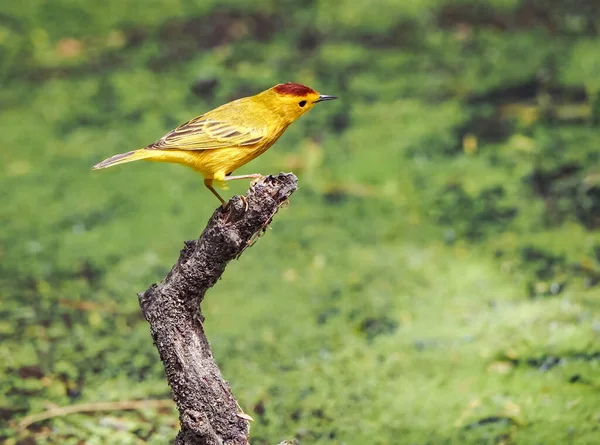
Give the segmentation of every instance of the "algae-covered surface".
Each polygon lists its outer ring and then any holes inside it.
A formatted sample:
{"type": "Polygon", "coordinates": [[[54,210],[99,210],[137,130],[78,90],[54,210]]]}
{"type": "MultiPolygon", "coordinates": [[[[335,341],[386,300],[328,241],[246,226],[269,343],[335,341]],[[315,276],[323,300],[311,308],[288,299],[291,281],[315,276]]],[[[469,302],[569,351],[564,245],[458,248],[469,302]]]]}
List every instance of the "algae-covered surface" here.
{"type": "MultiPolygon", "coordinates": [[[[0,213],[2,220],[0,235],[0,441],[7,444],[169,444],[179,429],[174,408],[81,413],[54,417],[17,431],[18,420],[51,408],[87,403],[170,398],[161,363],[139,309],[136,294],[164,277],[187,239],[197,238],[217,204],[196,173],[181,166],[141,162],[94,173],[90,167],[107,156],[149,144],[178,124],[217,105],[285,81],[301,82],[341,99],[320,105],[292,126],[271,150],[237,173],[294,171],[301,187],[262,238],[228,269],[204,302],[206,330],[223,373],[245,411],[253,417],[251,444],[265,445],[296,437],[303,444],[600,444],[600,8],[595,1],[474,0],[282,1],[109,0],[102,2],[7,0],[0,3],[0,213]]],[[[224,195],[244,193],[248,183],[235,183],[224,195]]]]}

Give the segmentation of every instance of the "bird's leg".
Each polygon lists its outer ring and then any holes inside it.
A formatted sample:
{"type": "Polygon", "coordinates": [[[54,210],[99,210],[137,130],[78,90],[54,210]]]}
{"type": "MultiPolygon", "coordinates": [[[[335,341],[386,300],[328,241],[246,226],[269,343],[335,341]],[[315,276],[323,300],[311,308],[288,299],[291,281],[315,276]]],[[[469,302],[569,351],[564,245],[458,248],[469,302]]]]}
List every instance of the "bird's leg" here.
{"type": "MultiPolygon", "coordinates": [[[[233,176],[229,175],[225,176],[222,180],[225,181],[245,179],[249,179],[251,178],[255,180],[250,184],[253,185],[258,180],[264,178],[264,175],[260,174],[246,174],[248,175],[243,175],[233,176]]],[[[248,204],[247,199],[243,194],[239,197],[241,198],[243,202],[245,207],[245,211],[249,210],[248,209],[248,204]]],[[[216,193],[213,189],[213,193],[215,193],[216,195],[216,193]]]]}
{"type": "Polygon", "coordinates": [[[226,176],[224,177],[224,181],[234,180],[247,179],[254,179],[254,181],[250,184],[253,185],[256,181],[257,180],[265,178],[264,177],[264,175],[260,174],[248,174],[246,175],[230,176],[226,176]]]}
{"type": "Polygon", "coordinates": [[[218,198],[221,203],[223,208],[227,207],[226,206],[226,202],[224,200],[213,187],[212,184],[213,179],[204,179],[204,183],[207,188],[218,198]]]}

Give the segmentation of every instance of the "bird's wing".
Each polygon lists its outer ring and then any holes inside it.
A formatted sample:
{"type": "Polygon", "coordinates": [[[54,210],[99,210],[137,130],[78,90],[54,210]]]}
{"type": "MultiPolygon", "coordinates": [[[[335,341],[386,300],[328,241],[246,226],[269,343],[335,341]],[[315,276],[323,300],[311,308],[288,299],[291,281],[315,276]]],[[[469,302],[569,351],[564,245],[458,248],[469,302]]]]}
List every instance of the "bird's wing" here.
{"type": "Polygon", "coordinates": [[[242,147],[255,145],[265,137],[268,127],[256,124],[251,126],[236,124],[222,120],[211,118],[204,116],[200,116],[178,127],[153,144],[146,148],[151,149],[205,150],[222,148],[234,146],[242,147]]]}

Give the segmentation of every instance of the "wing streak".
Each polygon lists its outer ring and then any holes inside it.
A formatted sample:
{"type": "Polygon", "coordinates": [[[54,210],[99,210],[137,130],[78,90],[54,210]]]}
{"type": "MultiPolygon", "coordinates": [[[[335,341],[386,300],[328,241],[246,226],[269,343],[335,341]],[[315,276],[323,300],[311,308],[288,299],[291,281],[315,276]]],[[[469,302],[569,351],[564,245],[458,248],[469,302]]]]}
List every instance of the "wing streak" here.
{"type": "Polygon", "coordinates": [[[150,149],[169,149],[192,150],[208,150],[235,146],[242,147],[254,145],[260,142],[266,135],[266,127],[247,127],[233,124],[228,122],[215,120],[201,116],[178,127],[166,135],[158,141],[145,148],[150,149]]]}

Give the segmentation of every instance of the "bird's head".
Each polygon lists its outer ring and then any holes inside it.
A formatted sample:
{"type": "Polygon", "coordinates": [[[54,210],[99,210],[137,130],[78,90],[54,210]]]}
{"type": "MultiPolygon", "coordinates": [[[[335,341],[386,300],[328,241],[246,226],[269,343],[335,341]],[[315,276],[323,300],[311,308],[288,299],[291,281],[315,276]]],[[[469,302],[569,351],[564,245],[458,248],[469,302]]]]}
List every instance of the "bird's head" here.
{"type": "Polygon", "coordinates": [[[291,122],[295,120],[314,107],[317,103],[338,98],[334,96],[324,95],[306,86],[300,84],[290,83],[279,84],[262,93],[268,101],[271,106],[276,110],[285,118],[291,122]]]}

